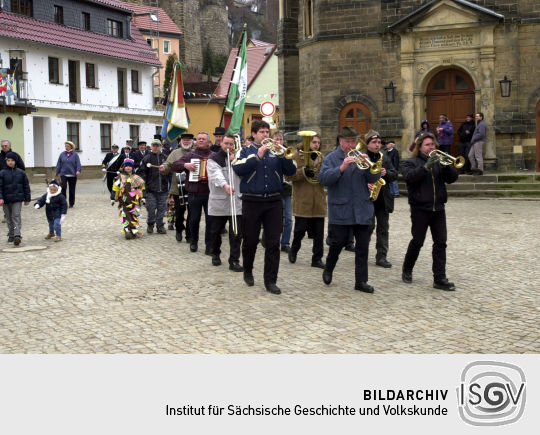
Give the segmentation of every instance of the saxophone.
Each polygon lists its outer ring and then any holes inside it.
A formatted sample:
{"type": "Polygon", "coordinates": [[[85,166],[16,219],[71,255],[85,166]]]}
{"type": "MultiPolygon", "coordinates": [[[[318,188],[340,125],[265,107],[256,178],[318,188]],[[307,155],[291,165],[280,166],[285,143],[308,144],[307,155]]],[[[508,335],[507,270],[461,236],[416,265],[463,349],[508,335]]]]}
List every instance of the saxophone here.
{"type": "Polygon", "coordinates": [[[373,188],[370,194],[370,199],[373,203],[374,202],[376,201],[378,197],[382,187],[387,184],[383,178],[379,178],[374,184],[373,182],[373,188]]]}

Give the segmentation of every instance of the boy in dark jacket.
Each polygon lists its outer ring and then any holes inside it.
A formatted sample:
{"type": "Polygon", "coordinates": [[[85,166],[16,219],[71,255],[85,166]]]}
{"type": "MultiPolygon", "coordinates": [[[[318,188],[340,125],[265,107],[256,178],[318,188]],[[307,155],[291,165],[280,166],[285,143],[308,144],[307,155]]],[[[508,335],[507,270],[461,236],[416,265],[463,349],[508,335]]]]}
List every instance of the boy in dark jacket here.
{"type": "Polygon", "coordinates": [[[447,280],[445,271],[447,232],[445,210],[445,204],[447,200],[446,184],[451,184],[457,180],[458,174],[453,165],[444,166],[439,163],[437,155],[428,155],[438,147],[435,136],[429,132],[419,137],[411,158],[402,165],[402,173],[407,184],[408,196],[411,211],[412,231],[413,237],[409,244],[403,265],[402,276],[403,282],[412,283],[412,271],[424,242],[428,227],[431,229],[433,244],[432,258],[433,262],[434,288],[445,290],[455,290],[455,285],[447,280]]]}
{"type": "Polygon", "coordinates": [[[23,202],[27,206],[31,199],[29,183],[26,173],[22,170],[15,167],[16,163],[16,157],[15,153],[10,151],[6,153],[5,159],[7,167],[0,171],[0,205],[2,205],[8,226],[8,242],[13,242],[17,247],[21,242],[21,228],[22,224],[21,219],[21,208],[23,202]]]}
{"type": "Polygon", "coordinates": [[[47,191],[35,204],[34,207],[38,209],[44,206],[46,207],[46,215],[49,226],[49,232],[44,238],[48,240],[55,237],[55,242],[61,242],[61,224],[64,220],[67,213],[67,202],[64,195],[61,194],[62,190],[57,181],[53,179],[49,184],[47,191]]]}

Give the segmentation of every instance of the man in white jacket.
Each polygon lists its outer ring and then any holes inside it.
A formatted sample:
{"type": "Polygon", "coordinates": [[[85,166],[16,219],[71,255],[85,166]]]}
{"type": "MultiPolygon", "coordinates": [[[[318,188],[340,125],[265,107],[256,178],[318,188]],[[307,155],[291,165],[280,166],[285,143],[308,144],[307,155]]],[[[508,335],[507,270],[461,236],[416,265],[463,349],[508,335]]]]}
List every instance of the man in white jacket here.
{"type": "Polygon", "coordinates": [[[238,196],[240,191],[239,187],[240,179],[234,172],[230,165],[235,158],[233,151],[236,139],[230,134],[225,134],[219,151],[211,154],[207,163],[207,168],[209,191],[208,209],[211,225],[211,243],[212,265],[217,266],[221,264],[220,254],[221,250],[221,232],[228,220],[229,224],[229,240],[230,246],[229,269],[235,272],[241,272],[245,269],[239,263],[242,234],[241,227],[242,215],[241,202],[238,196]],[[235,217],[231,211],[231,195],[236,209],[235,217]],[[233,230],[232,220],[236,218],[237,234],[233,230]]]}

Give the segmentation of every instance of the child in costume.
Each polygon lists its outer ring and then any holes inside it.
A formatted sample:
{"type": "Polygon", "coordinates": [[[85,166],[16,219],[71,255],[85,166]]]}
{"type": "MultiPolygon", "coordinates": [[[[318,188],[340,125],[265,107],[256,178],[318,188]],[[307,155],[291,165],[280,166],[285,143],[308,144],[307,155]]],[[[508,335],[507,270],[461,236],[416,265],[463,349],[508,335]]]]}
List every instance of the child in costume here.
{"type": "Polygon", "coordinates": [[[113,201],[118,201],[119,214],[122,225],[122,233],[124,233],[126,239],[133,239],[138,237],[142,234],[139,229],[140,203],[143,197],[144,181],[140,176],[133,174],[134,160],[126,158],[122,164],[122,172],[115,180],[113,187],[113,191],[111,195],[114,195],[113,201]]]}
{"type": "Polygon", "coordinates": [[[65,218],[68,208],[65,196],[61,194],[62,190],[57,181],[54,179],[48,183],[47,192],[35,203],[34,208],[38,209],[45,206],[47,219],[49,227],[49,232],[44,238],[48,240],[55,237],[55,242],[60,242],[62,239],[62,232],[61,225],[65,218]]]}

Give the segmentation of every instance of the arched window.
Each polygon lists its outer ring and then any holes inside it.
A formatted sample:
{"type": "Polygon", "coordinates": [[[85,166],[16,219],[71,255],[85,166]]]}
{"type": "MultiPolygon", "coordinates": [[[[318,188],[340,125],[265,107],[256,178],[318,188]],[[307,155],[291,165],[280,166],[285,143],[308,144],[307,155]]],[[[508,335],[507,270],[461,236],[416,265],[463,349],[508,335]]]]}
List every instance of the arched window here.
{"type": "Polygon", "coordinates": [[[353,126],[357,132],[363,135],[371,129],[372,122],[370,110],[363,104],[359,102],[351,102],[344,106],[341,110],[339,118],[339,127],[340,129],[345,126],[353,126]]]}
{"type": "Polygon", "coordinates": [[[304,0],[304,37],[309,38],[313,37],[314,30],[313,15],[313,0],[304,0]]]}

